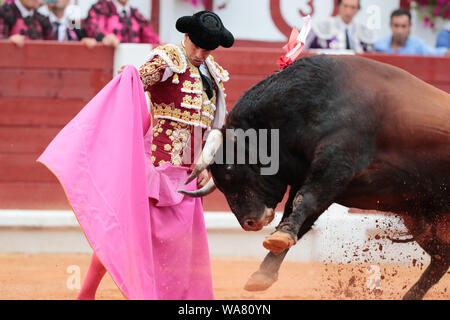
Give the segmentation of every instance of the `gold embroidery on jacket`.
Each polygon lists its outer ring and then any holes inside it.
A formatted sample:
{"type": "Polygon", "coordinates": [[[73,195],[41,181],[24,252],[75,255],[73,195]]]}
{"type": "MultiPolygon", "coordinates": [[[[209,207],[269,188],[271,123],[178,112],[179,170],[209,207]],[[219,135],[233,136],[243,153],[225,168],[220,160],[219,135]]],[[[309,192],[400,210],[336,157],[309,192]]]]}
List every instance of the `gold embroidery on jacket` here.
{"type": "Polygon", "coordinates": [[[172,149],[170,153],[171,157],[171,163],[176,166],[182,165],[182,161],[183,153],[187,146],[190,139],[191,135],[188,129],[174,129],[172,135],[168,136],[173,141],[172,144],[172,149]]]}
{"type": "Polygon", "coordinates": [[[168,65],[161,57],[155,56],[154,58],[143,65],[139,69],[139,73],[144,89],[146,90],[161,80],[161,72],[163,72],[168,65]]]}
{"type": "Polygon", "coordinates": [[[183,106],[187,108],[200,109],[202,105],[202,100],[200,96],[195,96],[187,95],[183,97],[182,107],[183,106]]]}
{"type": "Polygon", "coordinates": [[[213,57],[209,56],[205,62],[214,88],[213,98],[209,99],[203,89],[203,85],[198,68],[191,64],[187,58],[184,47],[180,44],[179,46],[171,45],[159,46],[152,51],[152,59],[139,69],[142,81],[146,90],[160,80],[165,68],[169,68],[173,71],[176,72],[171,78],[167,79],[167,83],[176,87],[180,92],[181,96],[176,104],[173,102],[160,103],[158,104],[153,102],[152,108],[155,119],[164,119],[178,121],[188,125],[200,126],[204,128],[210,128],[214,119],[216,108],[217,94],[218,90],[224,90],[223,81],[228,81],[228,72],[215,62],[213,57]],[[181,74],[188,71],[189,78],[178,83],[174,83],[172,79],[177,72],[181,74]]]}
{"type": "Polygon", "coordinates": [[[183,86],[181,90],[182,92],[187,93],[194,93],[201,94],[203,89],[202,86],[201,81],[198,81],[197,79],[193,82],[187,80],[183,82],[183,86]]]}

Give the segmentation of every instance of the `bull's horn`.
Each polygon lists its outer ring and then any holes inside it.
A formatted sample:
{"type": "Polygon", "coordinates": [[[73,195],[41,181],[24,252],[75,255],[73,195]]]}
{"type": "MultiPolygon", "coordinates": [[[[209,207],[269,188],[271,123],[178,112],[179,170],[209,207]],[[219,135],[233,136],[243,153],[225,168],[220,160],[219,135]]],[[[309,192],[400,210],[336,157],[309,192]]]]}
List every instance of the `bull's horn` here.
{"type": "Polygon", "coordinates": [[[200,189],[193,191],[178,190],[178,192],[189,196],[192,197],[202,197],[207,195],[213,192],[216,188],[215,184],[214,183],[213,178],[210,178],[206,185],[200,189]]]}
{"type": "Polygon", "coordinates": [[[212,161],[216,153],[220,147],[222,143],[223,137],[221,131],[217,129],[213,129],[209,134],[195,167],[191,174],[185,183],[187,184],[196,178],[212,161]]]}

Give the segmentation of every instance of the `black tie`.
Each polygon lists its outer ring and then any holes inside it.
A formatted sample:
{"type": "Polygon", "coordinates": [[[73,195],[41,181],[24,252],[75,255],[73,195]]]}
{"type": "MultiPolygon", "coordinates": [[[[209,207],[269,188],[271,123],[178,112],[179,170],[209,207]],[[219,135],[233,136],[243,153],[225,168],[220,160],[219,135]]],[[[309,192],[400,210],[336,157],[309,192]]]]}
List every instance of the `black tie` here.
{"type": "Polygon", "coordinates": [[[59,30],[60,22],[56,21],[55,23],[56,29],[56,40],[59,41],[59,30]]]}
{"type": "Polygon", "coordinates": [[[346,49],[350,50],[351,49],[350,40],[348,30],[346,27],[346,49]]]}
{"type": "Polygon", "coordinates": [[[202,79],[203,87],[208,97],[208,99],[211,99],[213,96],[213,86],[211,81],[210,78],[202,73],[200,68],[199,67],[199,72],[202,79]]]}

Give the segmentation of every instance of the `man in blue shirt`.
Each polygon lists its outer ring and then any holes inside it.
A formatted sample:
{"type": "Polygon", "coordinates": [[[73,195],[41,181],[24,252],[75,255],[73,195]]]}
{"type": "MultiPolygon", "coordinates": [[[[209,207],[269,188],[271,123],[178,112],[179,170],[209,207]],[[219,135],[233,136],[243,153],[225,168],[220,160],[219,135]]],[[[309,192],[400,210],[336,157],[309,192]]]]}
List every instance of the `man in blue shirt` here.
{"type": "Polygon", "coordinates": [[[391,19],[390,26],[392,31],[392,35],[387,37],[382,38],[376,41],[374,45],[375,50],[379,52],[405,54],[425,55],[440,56],[450,56],[450,52],[445,48],[435,48],[429,45],[422,39],[410,37],[411,27],[411,13],[405,9],[397,9],[391,15],[391,19]]]}
{"type": "Polygon", "coordinates": [[[448,22],[445,26],[443,30],[438,34],[437,39],[436,47],[444,47],[448,49],[450,49],[450,22],[448,22]]]}

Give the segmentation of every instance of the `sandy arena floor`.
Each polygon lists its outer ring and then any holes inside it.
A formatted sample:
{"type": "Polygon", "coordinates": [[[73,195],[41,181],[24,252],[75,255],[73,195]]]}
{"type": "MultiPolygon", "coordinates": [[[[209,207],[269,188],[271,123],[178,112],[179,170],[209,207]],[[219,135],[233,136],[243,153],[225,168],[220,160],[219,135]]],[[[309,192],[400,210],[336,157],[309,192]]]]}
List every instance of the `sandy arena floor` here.
{"type": "MultiPolygon", "coordinates": [[[[259,267],[260,260],[212,258],[212,267],[215,295],[215,299],[282,299],[286,300],[317,299],[400,299],[405,292],[419,277],[425,266],[406,266],[378,265],[370,271],[367,270],[368,265],[345,264],[303,263],[285,261],[281,268],[278,282],[265,292],[261,293],[248,292],[242,289],[248,277],[259,267]],[[368,279],[372,279],[375,275],[378,266],[381,290],[369,290],[367,284],[368,279]]],[[[0,255],[0,299],[74,299],[78,293],[77,289],[71,290],[66,286],[70,275],[67,271],[70,266],[78,266],[83,280],[90,262],[90,255],[82,254],[42,254],[38,255],[16,254],[0,255]]],[[[97,299],[124,299],[108,274],[103,280],[97,294],[97,299]]],[[[439,283],[427,294],[426,299],[450,299],[450,270],[439,283]]]]}

